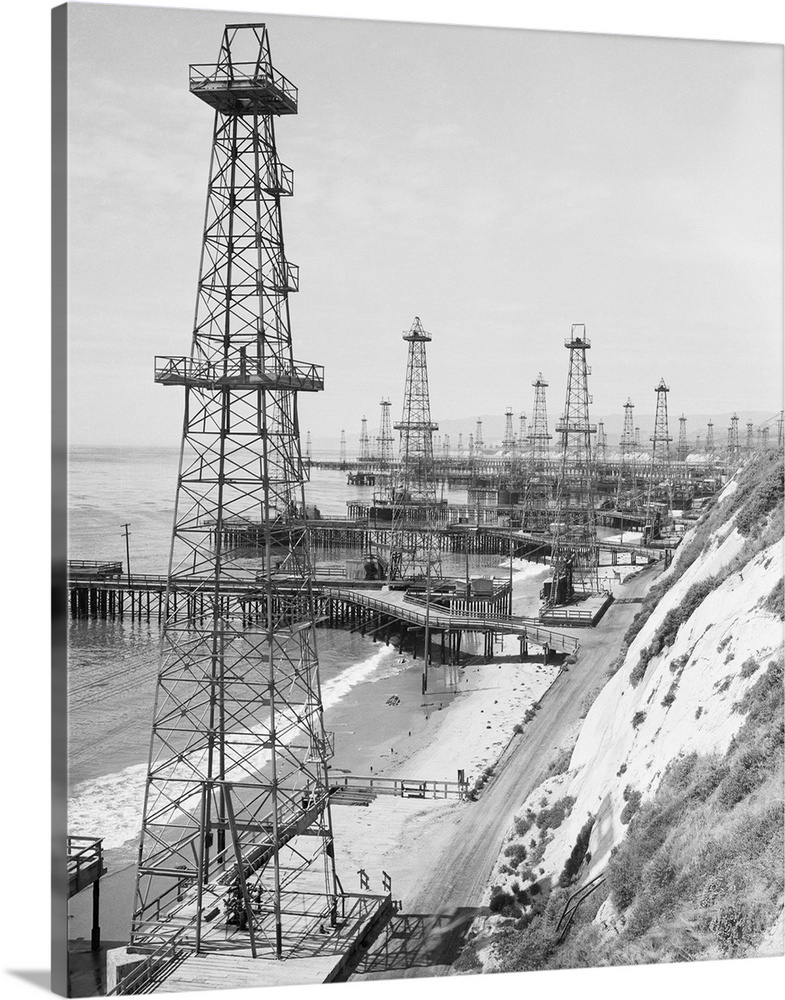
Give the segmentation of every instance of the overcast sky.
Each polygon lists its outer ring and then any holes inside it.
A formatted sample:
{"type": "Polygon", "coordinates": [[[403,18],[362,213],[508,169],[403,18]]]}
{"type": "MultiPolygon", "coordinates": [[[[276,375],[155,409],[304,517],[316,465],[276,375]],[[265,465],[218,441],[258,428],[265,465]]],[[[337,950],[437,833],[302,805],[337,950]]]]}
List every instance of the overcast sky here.
{"type": "MultiPolygon", "coordinates": [[[[433,337],[428,353],[433,418],[437,421],[532,408],[532,380],[540,370],[549,381],[549,412],[556,417],[562,406],[568,359],[563,344],[573,322],[584,322],[592,344],[594,413],[620,413],[628,395],[643,414],[654,410],[654,387],[663,375],[670,386],[671,414],[780,409],[781,404],[782,258],[782,47],[776,46],[242,14],[242,19],[267,21],[274,65],[299,87],[300,113],[277,122],[278,156],[295,171],[295,197],[283,201],[286,256],[300,266],[300,292],[290,297],[295,358],[325,364],[325,392],[300,396],[301,426],[317,436],[356,435],[364,413],[374,434],[381,395],[392,397],[394,417],[400,413],[407,352],[401,335],[417,314],[433,337]]],[[[178,444],[183,391],[154,385],[153,356],[189,353],[212,131],[212,111],[188,92],[188,63],[216,61],[226,12],[74,4],[69,8],[70,219],[69,409],[72,444],[178,444]]]]}

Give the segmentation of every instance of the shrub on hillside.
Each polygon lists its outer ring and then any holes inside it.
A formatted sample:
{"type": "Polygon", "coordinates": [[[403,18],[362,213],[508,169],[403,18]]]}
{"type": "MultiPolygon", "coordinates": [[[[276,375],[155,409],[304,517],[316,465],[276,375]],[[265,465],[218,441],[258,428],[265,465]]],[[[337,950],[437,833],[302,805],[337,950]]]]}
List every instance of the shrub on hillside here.
{"type": "Polygon", "coordinates": [[[778,617],[782,620],[785,619],[785,596],[783,586],[783,580],[781,577],[777,582],[769,595],[762,604],[766,611],[778,617]]]}
{"type": "Polygon", "coordinates": [[[736,515],[736,526],[740,533],[745,536],[755,533],[762,525],[768,517],[769,513],[776,507],[781,506],[785,492],[785,480],[783,476],[783,465],[781,460],[753,489],[749,497],[736,515]]]}
{"type": "Polygon", "coordinates": [[[517,869],[520,864],[527,858],[527,850],[524,844],[511,844],[504,851],[505,856],[510,860],[510,864],[513,868],[517,869]]]}
{"type": "Polygon", "coordinates": [[[751,676],[754,672],[758,670],[760,665],[758,663],[753,657],[749,657],[742,665],[740,672],[740,676],[745,679],[751,676]]]}
{"type": "Polygon", "coordinates": [[[639,808],[642,796],[642,793],[628,785],[623,792],[623,796],[625,804],[620,817],[621,823],[625,825],[629,823],[639,808]]]}
{"type": "Polygon", "coordinates": [[[550,829],[555,829],[559,827],[566,816],[570,813],[576,798],[569,796],[565,796],[550,806],[542,809],[538,815],[536,821],[538,827],[544,832],[550,829]]]}
{"type": "Polygon", "coordinates": [[[633,716],[631,724],[633,728],[637,728],[642,724],[646,717],[646,712],[638,710],[633,716]]]}
{"type": "Polygon", "coordinates": [[[596,818],[590,815],[586,822],[582,827],[577,837],[576,842],[557,882],[560,887],[565,887],[571,884],[582,865],[586,856],[591,833],[596,818]]]}

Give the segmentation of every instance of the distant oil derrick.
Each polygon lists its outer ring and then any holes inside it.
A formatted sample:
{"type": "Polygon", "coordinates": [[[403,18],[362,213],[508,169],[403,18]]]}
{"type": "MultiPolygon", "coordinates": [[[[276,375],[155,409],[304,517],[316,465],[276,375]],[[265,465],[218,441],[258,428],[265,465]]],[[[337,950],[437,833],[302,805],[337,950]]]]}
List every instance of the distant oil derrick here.
{"type": "Polygon", "coordinates": [[[214,128],[195,320],[190,356],[156,358],[155,381],[185,388],[184,422],[167,590],[167,600],[144,801],[130,947],[135,952],[201,952],[226,948],[231,923],[238,931],[237,947],[255,957],[287,958],[308,938],[318,939],[320,928],[336,926],[342,892],[335,870],[327,761],[333,744],[324,728],[319,679],[311,559],[297,408],[297,392],[323,389],[323,369],[293,359],[288,294],[298,288],[298,269],[286,259],[281,224],[281,200],[293,193],[292,172],[277,156],[273,118],[297,112],[297,89],[272,67],[265,25],[227,25],[217,63],[191,67],[190,91],[212,109],[214,128]],[[261,614],[249,613],[246,598],[252,585],[261,614]]]}
{"type": "Polygon", "coordinates": [[[769,450],[769,444],[770,428],[767,426],[763,426],[761,434],[762,439],[761,443],[762,451],[765,452],[769,450]]]}
{"type": "Polygon", "coordinates": [[[620,449],[622,465],[633,463],[636,445],[633,412],[634,406],[629,397],[627,401],[624,405],[624,418],[623,429],[620,442],[620,449]]]}
{"type": "Polygon", "coordinates": [[[591,440],[597,429],[589,420],[589,406],[592,400],[588,390],[589,367],[586,360],[586,352],[592,345],[586,337],[584,324],[572,324],[571,335],[564,343],[569,353],[569,365],[564,416],[555,429],[562,442],[560,465],[557,481],[555,518],[552,541],[552,580],[545,590],[547,603],[564,604],[579,594],[598,590],[598,553],[594,501],[594,466],[591,440]]]}
{"type": "Polygon", "coordinates": [[[597,454],[598,461],[604,464],[607,462],[607,441],[605,429],[603,420],[598,422],[597,454]]]}
{"type": "Polygon", "coordinates": [[[340,433],[340,441],[339,460],[342,468],[346,466],[347,462],[347,453],[346,434],[343,428],[340,433]]]}
{"type": "Polygon", "coordinates": [[[532,463],[535,468],[540,467],[548,462],[550,455],[550,444],[551,436],[548,431],[548,422],[545,390],[549,385],[540,372],[532,384],[535,390],[531,430],[528,436],[528,442],[532,463]]]}
{"type": "Polygon", "coordinates": [[[746,441],[745,450],[747,457],[751,456],[755,449],[754,438],[754,426],[753,421],[748,421],[746,425],[746,441]]]}
{"type": "Polygon", "coordinates": [[[645,538],[659,537],[664,509],[670,508],[672,487],[670,461],[670,445],[672,438],[669,434],[667,398],[669,388],[662,377],[655,390],[656,394],[656,407],[654,432],[650,439],[652,448],[648,479],[645,538]]]}
{"type": "Polygon", "coordinates": [[[464,453],[463,436],[460,432],[458,436],[457,453],[458,457],[462,457],[464,453]]]}
{"type": "Polygon", "coordinates": [[[443,438],[442,449],[442,456],[444,460],[448,460],[450,457],[450,434],[445,434],[443,438]]]}
{"type": "Polygon", "coordinates": [[[727,452],[727,459],[730,464],[735,465],[739,463],[741,456],[741,452],[739,438],[739,419],[735,411],[731,419],[731,425],[728,429],[727,452]]]}
{"type": "Polygon", "coordinates": [[[468,441],[468,454],[470,461],[474,460],[476,456],[475,450],[474,435],[470,431],[468,441]]]}
{"type": "Polygon", "coordinates": [[[505,430],[502,445],[502,456],[505,461],[511,462],[515,452],[516,447],[516,443],[513,425],[513,411],[509,406],[505,412],[505,430]]]}
{"type": "Polygon", "coordinates": [[[715,453],[714,428],[713,422],[709,421],[707,426],[706,447],[705,449],[707,454],[711,457],[713,457],[715,453]]]}
{"type": "Polygon", "coordinates": [[[370,450],[366,416],[364,415],[361,421],[361,431],[359,441],[359,446],[358,461],[361,463],[368,463],[370,459],[370,450]]]}
{"type": "Polygon", "coordinates": [[[380,420],[379,433],[376,439],[377,451],[377,467],[378,471],[377,484],[380,488],[377,499],[391,501],[394,460],[394,441],[390,415],[391,403],[389,399],[383,397],[380,404],[380,420]]]}
{"type": "Polygon", "coordinates": [[[525,457],[528,445],[527,418],[525,413],[521,413],[519,419],[519,433],[516,442],[516,449],[520,457],[525,457]]]}
{"type": "Polygon", "coordinates": [[[679,418],[679,435],[677,447],[677,462],[683,463],[687,460],[688,452],[686,424],[687,422],[686,417],[683,413],[679,418]]]}
{"type": "Polygon", "coordinates": [[[306,446],[305,457],[310,464],[311,460],[311,433],[312,432],[308,431],[306,437],[306,446]]]}
{"type": "Polygon", "coordinates": [[[477,458],[481,458],[484,451],[484,446],[482,426],[482,421],[479,417],[476,424],[476,429],[474,437],[474,453],[477,458]]]}
{"type": "Polygon", "coordinates": [[[433,433],[439,425],[431,421],[426,350],[426,345],[433,338],[424,329],[418,316],[409,331],[403,332],[403,339],[408,345],[407,368],[401,421],[393,426],[400,432],[399,459],[393,499],[393,533],[390,552],[390,578],[425,576],[432,564],[430,543],[423,537],[423,531],[432,528],[437,500],[435,479],[433,473],[433,433]],[[405,529],[413,527],[421,529],[413,532],[405,529]]]}

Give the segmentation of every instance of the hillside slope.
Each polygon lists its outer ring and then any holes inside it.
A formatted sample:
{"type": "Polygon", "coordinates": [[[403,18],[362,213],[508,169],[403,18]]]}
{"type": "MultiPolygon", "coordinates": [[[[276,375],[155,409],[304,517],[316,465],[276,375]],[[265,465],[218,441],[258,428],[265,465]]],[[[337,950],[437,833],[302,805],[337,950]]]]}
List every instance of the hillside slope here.
{"type": "Polygon", "coordinates": [[[671,566],[655,585],[626,637],[626,647],[586,717],[566,772],[544,781],[522,804],[494,873],[489,899],[491,916],[477,920],[459,968],[488,971],[745,954],[759,947],[771,954],[781,952],[782,854],[783,469],[781,455],[752,462],[726,487],[716,505],[687,536],[671,566]],[[556,928],[571,892],[602,872],[608,876],[586,903],[562,947],[556,945],[556,928]],[[705,888],[718,869],[727,877],[712,895],[705,888]]]}

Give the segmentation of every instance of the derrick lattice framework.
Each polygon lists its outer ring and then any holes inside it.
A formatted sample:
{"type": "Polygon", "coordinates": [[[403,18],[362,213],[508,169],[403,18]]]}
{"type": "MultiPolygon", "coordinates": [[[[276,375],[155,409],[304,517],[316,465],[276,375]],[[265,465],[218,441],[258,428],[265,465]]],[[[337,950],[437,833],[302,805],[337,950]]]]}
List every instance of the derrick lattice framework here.
{"type": "Polygon", "coordinates": [[[636,484],[636,443],[633,410],[634,406],[629,396],[624,406],[623,428],[620,440],[620,460],[617,473],[617,492],[616,501],[618,509],[636,510],[638,502],[636,484]]]}
{"type": "Polygon", "coordinates": [[[190,90],[216,112],[192,350],[188,358],[156,358],[156,382],[185,387],[185,411],[166,606],[143,815],[130,949],[149,952],[178,931],[178,945],[199,952],[225,946],[230,924],[247,936],[237,944],[255,956],[287,957],[304,937],[334,923],[341,890],[335,871],[327,770],[330,742],[324,728],[318,666],[312,576],[297,409],[297,392],[323,389],[323,369],[293,359],[287,294],[296,288],[296,271],[285,256],[281,225],[281,198],[292,193],[292,171],[278,160],[273,121],[277,115],[297,113],[297,89],[272,68],[265,25],[227,25],[217,64],[191,67],[190,90]],[[253,615],[243,601],[248,581],[256,583],[257,610],[253,615]]]}
{"type": "Polygon", "coordinates": [[[564,415],[555,428],[562,442],[556,494],[556,508],[552,544],[552,559],[553,574],[550,593],[552,602],[562,603],[571,599],[576,592],[592,592],[598,590],[598,553],[594,501],[595,486],[594,481],[595,472],[592,451],[592,436],[598,428],[590,422],[589,407],[592,400],[588,390],[589,369],[585,353],[591,347],[583,324],[572,324],[571,335],[564,343],[569,353],[569,368],[564,415]]]}
{"type": "Polygon", "coordinates": [[[433,465],[433,434],[439,426],[431,420],[426,350],[426,344],[432,340],[431,334],[425,331],[419,317],[415,317],[411,328],[403,333],[403,340],[408,343],[407,368],[401,421],[393,425],[400,433],[398,466],[393,497],[393,529],[390,552],[390,579],[426,575],[432,546],[424,542],[421,531],[407,531],[407,527],[430,529],[436,503],[436,484],[433,465]]]}
{"type": "Polygon", "coordinates": [[[474,446],[475,454],[478,458],[482,457],[484,450],[484,446],[482,425],[482,421],[479,417],[476,423],[476,429],[474,437],[474,446]]]}

